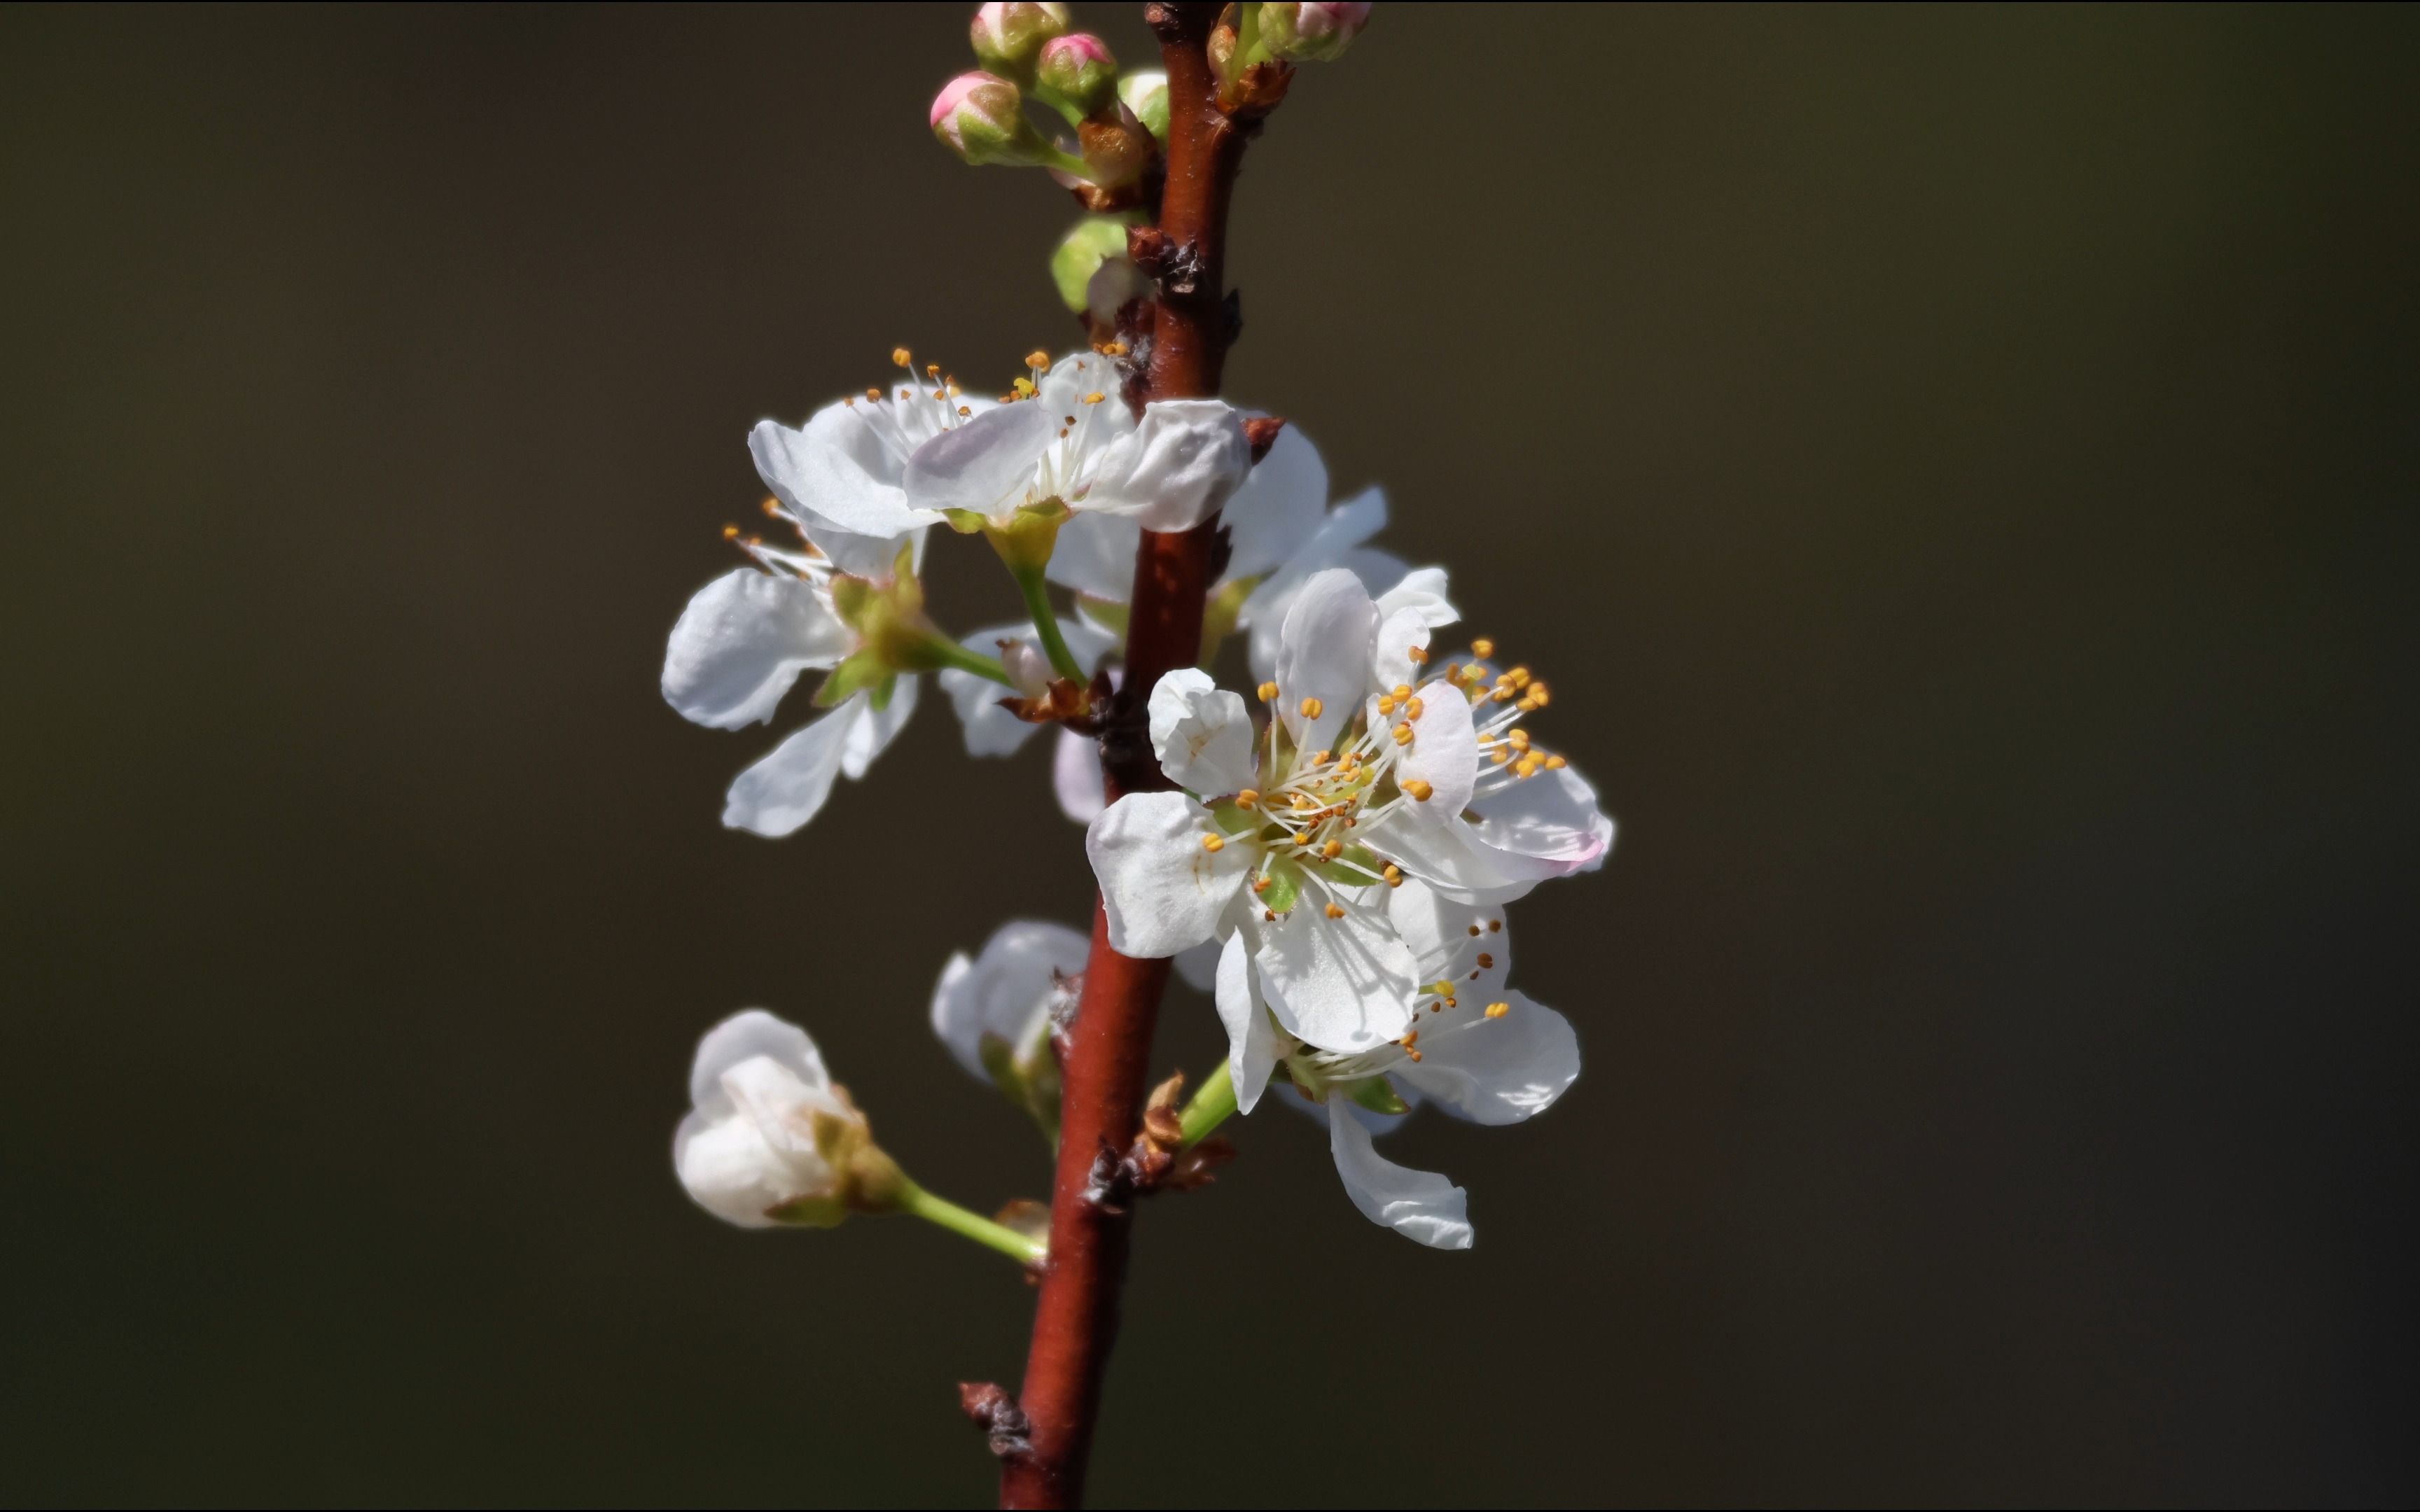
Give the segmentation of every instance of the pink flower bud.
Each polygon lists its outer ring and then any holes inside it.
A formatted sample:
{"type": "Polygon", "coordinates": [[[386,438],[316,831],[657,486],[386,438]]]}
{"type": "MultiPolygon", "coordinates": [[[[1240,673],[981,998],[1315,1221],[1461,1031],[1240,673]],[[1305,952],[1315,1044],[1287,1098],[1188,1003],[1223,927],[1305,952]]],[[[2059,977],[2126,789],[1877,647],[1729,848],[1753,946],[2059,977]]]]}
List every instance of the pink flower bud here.
{"type": "Polygon", "coordinates": [[[1047,147],[1021,112],[1022,97],[1014,84],[985,72],[968,72],[953,80],[935,97],[929,121],[938,139],[970,164],[1000,163],[1029,166],[1043,160],[1047,147]]]}
{"type": "Polygon", "coordinates": [[[1071,19],[1067,6],[1055,3],[1000,3],[996,1],[981,6],[970,25],[970,36],[974,53],[986,69],[1014,79],[1028,80],[1043,45],[1066,32],[1071,19]]]}
{"type": "Polygon", "coordinates": [[[1262,5],[1259,13],[1259,40],[1272,57],[1289,62],[1331,61],[1342,55],[1357,35],[1368,24],[1372,6],[1365,3],[1325,3],[1272,4],[1262,5]]]}
{"type": "Polygon", "coordinates": [[[1056,38],[1044,44],[1035,66],[1036,92],[1064,101],[1078,116],[1094,115],[1108,99],[1116,85],[1117,63],[1105,43],[1095,37],[1079,33],[1056,38]]]}

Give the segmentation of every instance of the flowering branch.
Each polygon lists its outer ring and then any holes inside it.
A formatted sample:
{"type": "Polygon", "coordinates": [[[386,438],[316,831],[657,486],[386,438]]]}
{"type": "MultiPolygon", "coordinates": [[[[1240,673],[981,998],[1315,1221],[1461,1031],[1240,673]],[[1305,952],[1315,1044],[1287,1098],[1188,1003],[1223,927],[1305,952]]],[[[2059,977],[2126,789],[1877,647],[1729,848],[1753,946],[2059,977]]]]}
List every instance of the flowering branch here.
{"type": "MultiPolygon", "coordinates": [[[[1065,1051],[1061,1146],[1051,1205],[1050,1255],[1044,1270],[1020,1404],[1029,1429],[1023,1452],[1002,1458],[1002,1507],[1062,1507],[1078,1504],[1105,1371],[1116,1331],[1131,1212],[1111,1198],[1108,1173],[1137,1136],[1157,1011],[1171,968],[1168,959],[1130,959],[1110,949],[1106,912],[1095,903],[1090,962],[1065,1051]]],[[[1228,208],[1245,135],[1218,108],[1207,45],[1221,7],[1214,4],[1152,4],[1146,17],[1159,39],[1168,78],[1167,165],[1156,239],[1187,266],[1181,285],[1161,273],[1150,335],[1146,383],[1135,403],[1216,394],[1230,337],[1220,295],[1228,208]]],[[[1215,517],[1187,532],[1142,532],[1131,590],[1125,679],[1110,720],[1122,731],[1102,743],[1107,796],[1169,786],[1144,741],[1133,737],[1140,702],[1166,671],[1192,665],[1200,651],[1204,603],[1219,531],[1215,517]]]]}

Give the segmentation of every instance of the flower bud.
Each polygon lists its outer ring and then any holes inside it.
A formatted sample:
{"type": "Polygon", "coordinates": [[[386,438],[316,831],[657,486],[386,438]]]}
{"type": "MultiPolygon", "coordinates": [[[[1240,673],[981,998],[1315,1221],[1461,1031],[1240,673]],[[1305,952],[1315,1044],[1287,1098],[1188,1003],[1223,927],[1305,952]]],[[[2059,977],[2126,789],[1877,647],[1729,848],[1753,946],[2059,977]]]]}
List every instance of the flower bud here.
{"type": "Polygon", "coordinates": [[[969,72],[951,81],[934,100],[929,120],[937,138],[969,164],[1036,165],[1050,156],[1047,145],[1022,113],[1022,98],[1017,86],[1006,80],[985,72],[969,72]]]}
{"type": "Polygon", "coordinates": [[[1341,56],[1369,21],[1372,6],[1365,3],[1270,3],[1259,7],[1259,43],[1271,57],[1287,62],[1331,61],[1341,56]]]}
{"type": "Polygon", "coordinates": [[[1110,191],[1137,182],[1158,156],[1158,145],[1131,111],[1121,102],[1112,110],[1080,122],[1077,133],[1088,181],[1110,191]]]}
{"type": "Polygon", "coordinates": [[[970,24],[970,39],[975,54],[987,69],[1015,79],[1029,79],[1044,45],[1066,33],[1071,18],[1066,5],[1054,3],[999,3],[982,4],[970,24]]]}
{"type": "Polygon", "coordinates": [[[1035,69],[1035,92],[1055,103],[1063,103],[1079,118],[1093,115],[1109,100],[1116,83],[1116,63],[1106,44],[1090,34],[1073,34],[1053,39],[1043,46],[1035,69]]]}
{"type": "Polygon", "coordinates": [[[675,1173],[694,1201],[717,1216],[745,1228],[797,1225],[832,1227],[853,1211],[886,1211],[897,1205],[906,1179],[872,1139],[866,1120],[827,1073],[815,1045],[803,1030],[760,1010],[750,1010],[724,1021],[702,1038],[691,1072],[692,1110],[678,1127],[675,1149],[675,1173]]]}
{"type": "Polygon", "coordinates": [[[1170,113],[1167,74],[1162,70],[1152,69],[1126,74],[1117,82],[1120,99],[1161,146],[1165,147],[1169,133],[1170,113]]]}
{"type": "MultiPolygon", "coordinates": [[[[1127,219],[1094,215],[1077,223],[1055,249],[1050,259],[1050,273],[1063,303],[1074,314],[1097,313],[1090,292],[1096,275],[1107,266],[1122,263],[1139,280],[1140,275],[1126,256],[1128,231],[1127,219]]],[[[1120,277],[1110,282],[1121,285],[1126,281],[1120,277]]]]}
{"type": "Polygon", "coordinates": [[[1004,671],[1017,690],[1030,699],[1040,699],[1047,696],[1050,683],[1056,674],[1047,656],[1032,641],[1019,640],[1012,642],[1001,651],[1001,659],[1004,671]]]}

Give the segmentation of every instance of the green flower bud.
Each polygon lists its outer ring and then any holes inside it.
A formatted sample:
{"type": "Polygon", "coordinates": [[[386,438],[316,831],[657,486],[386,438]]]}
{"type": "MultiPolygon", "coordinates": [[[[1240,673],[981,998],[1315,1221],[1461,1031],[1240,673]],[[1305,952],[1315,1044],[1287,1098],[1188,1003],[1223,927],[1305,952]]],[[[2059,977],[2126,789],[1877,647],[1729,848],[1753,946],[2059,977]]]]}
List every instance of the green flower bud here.
{"type": "Polygon", "coordinates": [[[1165,147],[1169,133],[1170,111],[1167,76],[1164,71],[1154,69],[1130,73],[1118,80],[1119,98],[1161,146],[1165,147]]]}
{"type": "Polygon", "coordinates": [[[1066,5],[1054,3],[999,3],[981,5],[970,25],[970,38],[975,54],[986,69],[1015,80],[1029,80],[1044,45],[1066,33],[1071,18],[1066,5]]]}

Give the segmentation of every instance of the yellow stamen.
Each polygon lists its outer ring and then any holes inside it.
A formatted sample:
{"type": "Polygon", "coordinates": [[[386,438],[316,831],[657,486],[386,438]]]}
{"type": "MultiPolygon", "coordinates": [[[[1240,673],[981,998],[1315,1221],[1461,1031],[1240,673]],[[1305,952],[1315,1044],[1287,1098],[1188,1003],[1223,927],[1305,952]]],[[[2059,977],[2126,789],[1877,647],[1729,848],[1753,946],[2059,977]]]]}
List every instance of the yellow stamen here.
{"type": "Polygon", "coordinates": [[[1403,790],[1417,801],[1425,802],[1432,797],[1434,791],[1433,785],[1425,780],[1418,779],[1410,779],[1402,783],[1403,790]]]}
{"type": "Polygon", "coordinates": [[[905,346],[894,347],[891,355],[893,363],[904,368],[912,368],[911,352],[905,346]]]}
{"type": "Polygon", "coordinates": [[[1302,717],[1316,719],[1321,716],[1324,706],[1322,701],[1314,696],[1303,700],[1298,707],[1302,717]]]}
{"type": "Polygon", "coordinates": [[[1482,952],[1477,956],[1477,964],[1481,970],[1492,969],[1494,963],[1494,959],[1491,953],[1482,952]]]}
{"type": "Polygon", "coordinates": [[[1566,759],[1559,755],[1549,755],[1544,762],[1545,768],[1549,770],[1559,770],[1564,768],[1567,764],[1566,759]]]}
{"type": "Polygon", "coordinates": [[[1273,702],[1279,695],[1280,690],[1277,683],[1271,681],[1261,684],[1257,690],[1259,698],[1264,702],[1273,702]]]}
{"type": "Polygon", "coordinates": [[[1030,369],[1047,369],[1050,365],[1050,361],[1047,352],[1037,349],[1026,355],[1025,365],[1030,369]]]}
{"type": "Polygon", "coordinates": [[[1253,809],[1259,801],[1259,795],[1255,790],[1244,789],[1237,793],[1234,800],[1238,807],[1248,810],[1253,809]]]}
{"type": "Polygon", "coordinates": [[[1343,848],[1342,841],[1330,840],[1322,846],[1321,853],[1326,859],[1334,860],[1340,856],[1343,848]]]}
{"type": "Polygon", "coordinates": [[[1084,396],[1082,402],[1087,405],[1095,405],[1104,401],[1106,397],[1105,393],[1098,392],[1089,393],[1084,396]]]}
{"type": "Polygon", "coordinates": [[[1424,665],[1429,658],[1429,652],[1424,648],[1415,645],[1404,648],[1406,656],[1414,665],[1424,665]]]}
{"type": "Polygon", "coordinates": [[[1482,638],[1471,641],[1471,649],[1474,656],[1483,658],[1492,656],[1496,648],[1492,640],[1482,638]]]}
{"type": "Polygon", "coordinates": [[[1422,717],[1424,711],[1423,700],[1414,696],[1409,701],[1405,711],[1409,719],[1418,720],[1422,717]]]}
{"type": "Polygon", "coordinates": [[[1387,885],[1391,887],[1400,887],[1404,879],[1397,865],[1390,863],[1385,866],[1382,876],[1387,885]]]}
{"type": "Polygon", "coordinates": [[[1202,844],[1205,851],[1215,853],[1221,851],[1224,847],[1225,841],[1221,836],[1214,834],[1202,836],[1202,844]]]}
{"type": "Polygon", "coordinates": [[[727,541],[733,541],[737,539],[741,533],[740,529],[737,524],[727,524],[722,531],[722,538],[727,541]]]}
{"type": "Polygon", "coordinates": [[[1498,1019],[1506,1015],[1510,1010],[1509,1002],[1499,1001],[1488,1005],[1484,1011],[1485,1016],[1491,1019],[1498,1019]]]}
{"type": "Polygon", "coordinates": [[[1326,917],[1332,920],[1344,918],[1345,911],[1338,904],[1331,903],[1326,906],[1326,917]]]}
{"type": "Polygon", "coordinates": [[[1392,731],[1392,737],[1399,746],[1409,746],[1414,736],[1414,730],[1408,722],[1397,724],[1392,731]]]}
{"type": "Polygon", "coordinates": [[[1392,698],[1399,702],[1411,701],[1413,697],[1413,689],[1407,685],[1397,685],[1391,691],[1392,698]]]}

